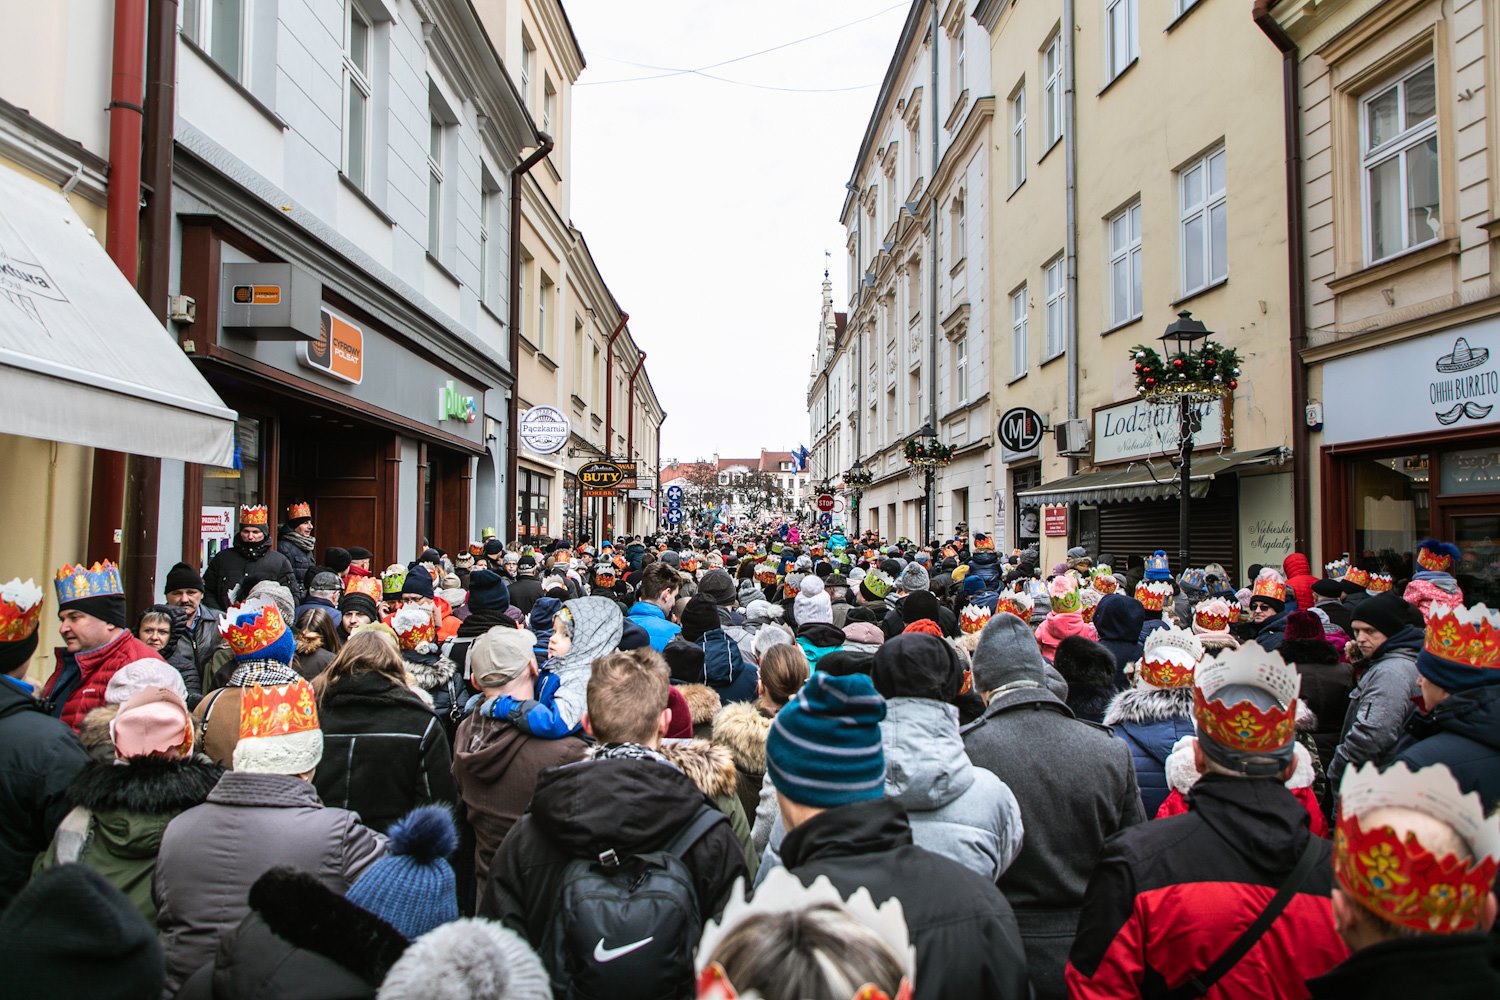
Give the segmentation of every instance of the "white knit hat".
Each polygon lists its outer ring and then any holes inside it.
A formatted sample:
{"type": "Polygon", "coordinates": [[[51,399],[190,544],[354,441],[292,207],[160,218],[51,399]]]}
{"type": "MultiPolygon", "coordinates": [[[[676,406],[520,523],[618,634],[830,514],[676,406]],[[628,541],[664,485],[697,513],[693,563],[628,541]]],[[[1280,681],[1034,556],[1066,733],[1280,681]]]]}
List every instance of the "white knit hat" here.
{"type": "Polygon", "coordinates": [[[299,678],[291,684],[272,687],[251,686],[241,689],[239,738],[232,755],[233,770],[241,772],[271,774],[303,774],[314,770],[322,758],[323,740],[316,709],[316,698],[311,687],[305,680],[299,678]]]}
{"type": "Polygon", "coordinates": [[[497,922],[472,917],[443,924],[414,941],[391,968],[377,994],[377,1000],[552,1000],[550,979],[538,956],[523,939],[497,922]]]}
{"type": "Polygon", "coordinates": [[[832,624],[833,620],[830,600],[826,593],[825,586],[821,578],[813,575],[805,576],[799,586],[799,592],[794,599],[793,615],[798,626],[817,622],[832,624]]]}
{"type": "Polygon", "coordinates": [[[149,687],[157,687],[172,690],[185,700],[187,695],[184,682],[179,672],[165,661],[159,658],[142,658],[126,664],[115,673],[105,688],[105,704],[124,704],[135,693],[149,687]]]}

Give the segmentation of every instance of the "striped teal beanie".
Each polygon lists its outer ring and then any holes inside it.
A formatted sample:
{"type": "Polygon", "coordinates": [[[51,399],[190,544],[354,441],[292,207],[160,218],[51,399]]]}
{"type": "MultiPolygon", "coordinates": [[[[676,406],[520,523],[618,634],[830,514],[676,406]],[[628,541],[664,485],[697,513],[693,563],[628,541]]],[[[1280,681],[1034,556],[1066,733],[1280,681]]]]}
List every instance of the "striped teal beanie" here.
{"type": "Polygon", "coordinates": [[[774,788],[799,805],[826,808],[880,798],[884,795],[885,767],[880,724],[886,715],[886,704],[867,675],[832,676],[821,671],[814,673],[796,696],[776,715],[767,738],[767,765],[774,788]]]}

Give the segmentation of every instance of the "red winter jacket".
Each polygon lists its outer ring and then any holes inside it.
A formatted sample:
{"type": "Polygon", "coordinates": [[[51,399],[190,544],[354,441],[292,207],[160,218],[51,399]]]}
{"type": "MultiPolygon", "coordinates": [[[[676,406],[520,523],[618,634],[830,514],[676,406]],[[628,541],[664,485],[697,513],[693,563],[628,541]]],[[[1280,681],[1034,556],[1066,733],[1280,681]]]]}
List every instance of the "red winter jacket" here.
{"type": "Polygon", "coordinates": [[[95,649],[70,655],[63,647],[56,650],[56,669],[44,687],[42,700],[50,704],[52,713],[77,732],[85,715],[105,704],[105,689],[115,673],[125,665],[140,659],[162,659],[158,651],[140,641],[128,629],[120,629],[111,641],[95,649]],[[60,712],[53,701],[54,691],[64,698],[60,712]]]}
{"type": "MultiPolygon", "coordinates": [[[[1328,825],[1313,789],[1309,785],[1299,788],[1289,789],[1308,811],[1309,815],[1310,830],[1315,836],[1326,837],[1328,832],[1328,825]]],[[[1181,792],[1174,788],[1163,802],[1157,811],[1154,818],[1160,819],[1183,814],[1188,812],[1187,802],[1181,792]]]]}
{"type": "Polygon", "coordinates": [[[1315,606],[1316,598],[1312,591],[1312,586],[1318,580],[1310,572],[1310,566],[1306,557],[1300,553],[1293,552],[1285,558],[1282,567],[1287,580],[1287,585],[1294,592],[1299,610],[1309,610],[1315,606]]]}

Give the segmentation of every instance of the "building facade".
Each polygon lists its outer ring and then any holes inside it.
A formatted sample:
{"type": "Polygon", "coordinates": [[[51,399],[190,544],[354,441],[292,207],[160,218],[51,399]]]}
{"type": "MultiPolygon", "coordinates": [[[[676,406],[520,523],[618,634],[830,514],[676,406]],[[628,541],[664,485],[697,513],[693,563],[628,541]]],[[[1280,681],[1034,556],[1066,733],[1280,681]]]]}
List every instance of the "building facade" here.
{"type": "Polygon", "coordinates": [[[1310,466],[1318,551],[1328,560],[1344,552],[1409,569],[1415,544],[1430,535],[1454,541],[1465,555],[1457,571],[1469,602],[1500,599],[1500,284],[1500,193],[1495,190],[1500,144],[1496,140],[1500,15],[1483,0],[1336,0],[1320,3],[1260,0],[1255,9],[1265,33],[1295,66],[1297,84],[1288,112],[1302,167],[1295,232],[1304,242],[1305,335],[1299,353],[1307,368],[1307,433],[1318,460],[1310,466]]]}
{"type": "Polygon", "coordinates": [[[805,516],[809,510],[808,502],[813,493],[812,483],[818,478],[810,466],[799,467],[793,452],[761,449],[756,458],[722,458],[716,454],[711,459],[686,462],[670,459],[661,467],[662,490],[677,486],[688,492],[682,508],[690,517],[683,525],[696,528],[706,517],[699,516],[706,504],[718,513],[720,523],[742,526],[767,526],[805,516]],[[753,495],[761,484],[772,484],[775,488],[771,495],[753,495]],[[698,488],[711,483],[713,488],[707,497],[698,488]]]}

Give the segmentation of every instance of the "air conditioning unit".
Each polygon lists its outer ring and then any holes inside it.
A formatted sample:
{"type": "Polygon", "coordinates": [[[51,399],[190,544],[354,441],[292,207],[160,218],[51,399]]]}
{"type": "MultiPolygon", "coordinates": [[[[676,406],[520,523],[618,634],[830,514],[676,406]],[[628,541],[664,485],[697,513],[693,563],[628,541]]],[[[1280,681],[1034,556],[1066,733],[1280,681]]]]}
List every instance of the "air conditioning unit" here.
{"type": "Polygon", "coordinates": [[[1088,421],[1079,419],[1060,422],[1054,430],[1058,455],[1074,455],[1087,454],[1090,443],[1089,436],[1090,432],[1088,421]]]}

